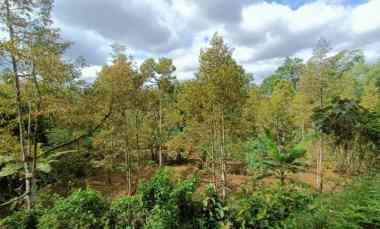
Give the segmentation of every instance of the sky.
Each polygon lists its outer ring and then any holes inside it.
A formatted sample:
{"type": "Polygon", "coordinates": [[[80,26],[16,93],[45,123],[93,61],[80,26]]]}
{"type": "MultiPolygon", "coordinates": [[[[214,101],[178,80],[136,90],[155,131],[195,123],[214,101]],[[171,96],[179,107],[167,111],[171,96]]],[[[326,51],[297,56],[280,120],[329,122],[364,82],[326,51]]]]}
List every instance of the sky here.
{"type": "Polygon", "coordinates": [[[197,69],[200,49],[207,47],[210,39],[215,32],[223,36],[229,47],[233,48],[233,56],[248,72],[253,74],[255,81],[259,83],[264,78],[274,72],[287,56],[298,57],[306,60],[311,56],[313,48],[320,38],[328,39],[334,52],[346,49],[362,49],[367,62],[372,63],[380,59],[380,0],[305,0],[280,0],[274,1],[252,0],[56,0],[53,16],[56,26],[60,27],[63,38],[74,43],[67,55],[72,58],[83,56],[89,65],[82,72],[82,78],[89,81],[94,80],[102,65],[110,62],[111,44],[117,43],[127,46],[126,54],[133,56],[138,65],[146,58],[171,57],[177,69],[176,75],[179,80],[192,79],[197,69]]]}

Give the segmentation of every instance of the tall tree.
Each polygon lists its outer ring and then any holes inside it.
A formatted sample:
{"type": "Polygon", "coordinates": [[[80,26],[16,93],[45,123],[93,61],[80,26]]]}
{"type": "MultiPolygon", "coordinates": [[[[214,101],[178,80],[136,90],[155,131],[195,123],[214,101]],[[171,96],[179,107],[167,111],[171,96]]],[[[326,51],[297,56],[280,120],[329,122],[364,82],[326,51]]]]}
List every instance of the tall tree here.
{"type": "MultiPolygon", "coordinates": [[[[0,12],[0,16],[2,23],[2,29],[6,31],[6,37],[2,44],[3,57],[6,64],[5,68],[10,68],[12,73],[14,86],[20,147],[21,157],[24,164],[25,184],[25,192],[21,197],[25,197],[27,209],[30,209],[32,205],[32,199],[34,191],[36,163],[37,157],[37,135],[39,131],[39,126],[42,101],[41,90],[38,81],[49,80],[49,76],[56,74],[51,67],[63,66],[60,58],[63,50],[66,46],[57,42],[58,38],[56,31],[50,28],[51,25],[50,14],[52,7],[52,1],[32,1],[4,0],[1,5],[0,12]],[[32,113],[35,108],[37,117],[33,122],[34,116],[32,113]],[[28,94],[29,88],[33,88],[34,94],[28,94]]],[[[50,82],[57,81],[57,78],[50,79],[50,82]]]]}
{"type": "MultiPolygon", "coordinates": [[[[315,47],[312,60],[315,64],[316,72],[315,72],[318,83],[317,87],[319,92],[318,93],[319,107],[321,110],[325,106],[326,92],[325,92],[327,85],[327,78],[328,76],[326,71],[328,71],[328,62],[327,55],[330,50],[330,46],[327,40],[323,39],[320,39],[315,47]]],[[[324,146],[324,141],[323,134],[324,133],[320,132],[320,136],[319,151],[317,162],[317,170],[316,183],[319,190],[321,193],[323,190],[323,172],[324,170],[323,166],[324,146]]]]}
{"type": "Polygon", "coordinates": [[[226,146],[226,140],[232,136],[234,130],[231,124],[241,117],[242,109],[248,95],[248,91],[249,75],[245,73],[243,68],[235,62],[232,56],[232,51],[224,42],[223,38],[215,34],[210,43],[210,47],[201,51],[200,58],[200,66],[197,75],[197,80],[206,87],[206,98],[208,102],[206,109],[210,118],[208,124],[211,130],[211,155],[218,155],[220,166],[220,177],[221,181],[222,197],[226,197],[227,182],[226,161],[227,157],[226,146]]]}

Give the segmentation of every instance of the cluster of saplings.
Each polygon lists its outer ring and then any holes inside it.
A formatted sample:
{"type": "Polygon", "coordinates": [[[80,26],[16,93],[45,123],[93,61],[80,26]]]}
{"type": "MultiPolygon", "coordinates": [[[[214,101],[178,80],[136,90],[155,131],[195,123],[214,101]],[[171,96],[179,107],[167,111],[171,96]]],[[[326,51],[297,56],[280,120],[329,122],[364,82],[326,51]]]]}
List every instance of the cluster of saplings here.
{"type": "Polygon", "coordinates": [[[95,191],[81,189],[64,198],[57,198],[55,193],[51,197],[47,192],[40,196],[35,208],[17,212],[1,221],[1,228],[39,228],[43,229],[62,228],[150,228],[154,229],[165,228],[335,228],[380,228],[380,177],[376,175],[369,175],[361,178],[346,187],[343,192],[318,195],[310,189],[293,184],[262,188],[254,187],[233,195],[223,202],[211,184],[200,194],[194,190],[198,187],[197,178],[173,181],[170,177],[170,172],[161,168],[151,180],[141,183],[135,195],[123,197],[110,203],[105,200],[95,191]]]}

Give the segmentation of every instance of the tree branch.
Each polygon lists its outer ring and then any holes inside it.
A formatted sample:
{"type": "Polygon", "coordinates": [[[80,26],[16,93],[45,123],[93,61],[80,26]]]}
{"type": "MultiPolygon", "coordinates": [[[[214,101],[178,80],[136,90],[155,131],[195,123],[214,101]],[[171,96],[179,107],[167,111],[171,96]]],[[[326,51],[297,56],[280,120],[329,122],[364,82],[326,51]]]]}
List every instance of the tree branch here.
{"type": "Polygon", "coordinates": [[[3,207],[19,200],[24,198],[29,194],[26,192],[20,196],[13,198],[8,201],[4,203],[2,203],[1,202],[0,207],[3,207]]]}
{"type": "Polygon", "coordinates": [[[40,157],[60,148],[70,145],[86,137],[92,136],[103,124],[109,117],[112,113],[112,104],[109,111],[106,115],[105,115],[101,121],[96,126],[86,133],[75,138],[67,142],[57,145],[50,149],[46,151],[39,155],[38,156],[37,158],[41,158],[40,157]]]}

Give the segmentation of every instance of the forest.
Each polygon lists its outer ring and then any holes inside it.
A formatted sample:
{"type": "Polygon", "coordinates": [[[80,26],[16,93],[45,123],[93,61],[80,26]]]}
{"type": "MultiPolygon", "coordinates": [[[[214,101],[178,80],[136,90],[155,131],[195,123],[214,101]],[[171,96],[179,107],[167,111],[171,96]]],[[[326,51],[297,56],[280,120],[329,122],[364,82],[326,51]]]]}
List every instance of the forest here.
{"type": "Polygon", "coordinates": [[[81,78],[81,69],[87,65],[83,58],[69,59],[65,54],[72,43],[61,38],[60,29],[55,27],[51,15],[54,3],[50,0],[2,0],[0,8],[1,31],[0,48],[0,228],[10,229],[49,228],[150,228],[154,229],[177,228],[309,228],[353,228],[380,228],[380,61],[367,63],[362,51],[357,49],[334,51],[328,40],[321,38],[316,44],[311,58],[287,57],[279,68],[259,84],[254,83],[253,77],[233,56],[234,49],[217,32],[199,53],[197,70],[192,80],[177,80],[175,61],[167,57],[147,58],[139,65],[120,43],[112,45],[111,62],[104,64],[95,81],[90,83],[81,78]]]}

